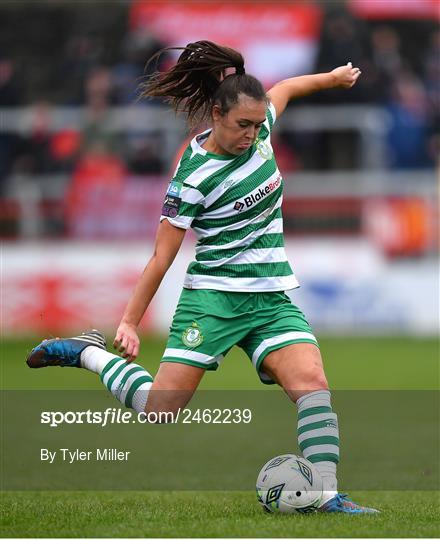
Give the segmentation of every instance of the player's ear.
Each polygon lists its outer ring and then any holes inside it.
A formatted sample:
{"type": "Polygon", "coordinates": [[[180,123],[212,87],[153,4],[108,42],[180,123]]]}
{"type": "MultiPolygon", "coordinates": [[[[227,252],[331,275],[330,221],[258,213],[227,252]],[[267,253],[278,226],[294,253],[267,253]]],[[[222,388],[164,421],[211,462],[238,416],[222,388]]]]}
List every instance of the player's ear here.
{"type": "Polygon", "coordinates": [[[216,104],[214,104],[211,111],[212,120],[215,122],[220,120],[223,115],[220,106],[216,104]]]}

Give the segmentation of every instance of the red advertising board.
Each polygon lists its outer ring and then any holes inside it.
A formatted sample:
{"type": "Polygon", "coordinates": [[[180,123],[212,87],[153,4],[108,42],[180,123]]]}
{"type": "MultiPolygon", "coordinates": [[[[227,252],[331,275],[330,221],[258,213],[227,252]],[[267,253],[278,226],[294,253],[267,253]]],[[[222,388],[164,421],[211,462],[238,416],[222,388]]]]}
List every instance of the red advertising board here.
{"type": "Polygon", "coordinates": [[[440,19],[440,7],[439,0],[349,0],[349,7],[354,14],[362,18],[373,19],[440,19]]]}
{"type": "Polygon", "coordinates": [[[252,3],[236,2],[232,3],[202,2],[183,3],[174,1],[164,2],[141,1],[133,2],[130,15],[130,28],[135,32],[147,29],[164,43],[171,46],[183,46],[192,41],[207,39],[236,48],[245,56],[247,71],[258,77],[267,84],[273,83],[285,77],[305,73],[313,69],[314,61],[322,16],[321,9],[312,2],[296,3],[271,2],[263,3],[252,3]]]}

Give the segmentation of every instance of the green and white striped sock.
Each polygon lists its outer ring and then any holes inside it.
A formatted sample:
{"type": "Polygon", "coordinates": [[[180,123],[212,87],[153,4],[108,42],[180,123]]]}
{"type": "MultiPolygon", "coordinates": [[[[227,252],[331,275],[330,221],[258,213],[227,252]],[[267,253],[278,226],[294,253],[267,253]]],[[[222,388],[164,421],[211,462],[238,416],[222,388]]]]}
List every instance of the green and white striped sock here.
{"type": "Polygon", "coordinates": [[[125,359],[114,355],[97,347],[92,346],[85,348],[81,355],[81,366],[98,374],[102,382],[115,397],[128,408],[132,408],[138,412],[144,412],[147,401],[149,392],[153,382],[153,377],[144,368],[137,364],[133,363],[127,363],[125,359]]]}
{"type": "Polygon", "coordinates": [[[339,460],[339,434],[337,416],[332,410],[330,399],[331,395],[328,390],[313,391],[301,397],[296,402],[298,410],[298,443],[304,457],[314,464],[323,478],[324,502],[337,493],[336,467],[339,460]]]}

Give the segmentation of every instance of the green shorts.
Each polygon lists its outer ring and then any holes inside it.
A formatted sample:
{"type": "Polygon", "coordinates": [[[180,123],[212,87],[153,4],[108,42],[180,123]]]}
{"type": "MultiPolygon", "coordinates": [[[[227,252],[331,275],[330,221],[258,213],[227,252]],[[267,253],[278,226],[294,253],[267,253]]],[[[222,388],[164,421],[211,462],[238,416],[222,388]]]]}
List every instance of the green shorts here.
{"type": "Polygon", "coordinates": [[[233,346],[237,345],[244,350],[252,362],[262,382],[268,384],[274,383],[269,376],[261,371],[261,364],[268,353],[290,344],[305,342],[318,345],[310,326],[301,311],[292,304],[288,296],[283,292],[258,292],[254,293],[240,292],[228,292],[206,289],[183,289],[174,316],[166,348],[161,362],[174,362],[187,364],[215,371],[225,356],[233,346]]]}

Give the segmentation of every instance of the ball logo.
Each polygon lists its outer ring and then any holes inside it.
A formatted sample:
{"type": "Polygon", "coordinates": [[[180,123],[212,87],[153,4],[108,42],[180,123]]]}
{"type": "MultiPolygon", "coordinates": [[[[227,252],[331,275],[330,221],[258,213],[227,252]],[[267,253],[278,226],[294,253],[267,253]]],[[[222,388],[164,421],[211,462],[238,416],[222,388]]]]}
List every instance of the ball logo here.
{"type": "Polygon", "coordinates": [[[190,328],[189,327],[183,332],[182,337],[183,342],[187,347],[194,348],[200,345],[203,341],[203,336],[200,329],[195,321],[190,328]]]}
{"type": "Polygon", "coordinates": [[[306,479],[310,484],[311,486],[313,483],[313,476],[311,468],[306,465],[300,461],[297,460],[297,464],[300,472],[306,479]]]}

